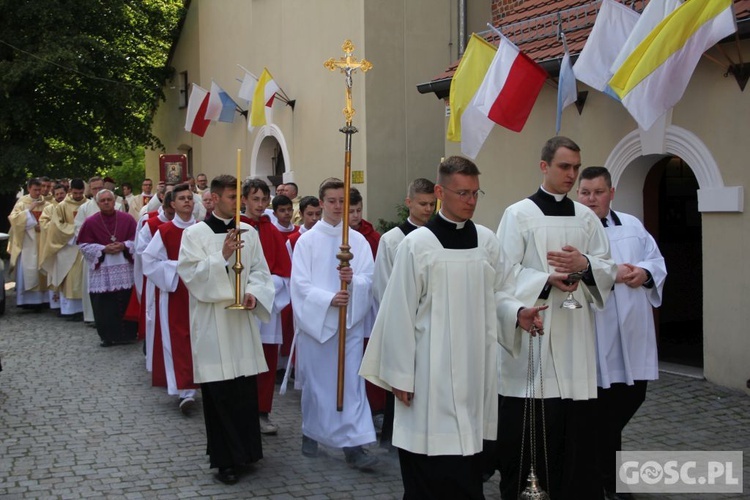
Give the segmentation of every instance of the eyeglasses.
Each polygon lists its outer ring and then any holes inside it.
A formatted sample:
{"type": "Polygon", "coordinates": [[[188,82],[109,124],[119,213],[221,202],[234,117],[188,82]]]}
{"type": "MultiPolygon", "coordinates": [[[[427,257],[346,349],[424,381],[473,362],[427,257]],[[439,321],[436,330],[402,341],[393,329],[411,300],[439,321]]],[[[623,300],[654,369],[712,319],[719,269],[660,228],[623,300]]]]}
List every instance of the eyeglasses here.
{"type": "Polygon", "coordinates": [[[470,199],[475,199],[477,200],[486,194],[480,189],[473,191],[464,190],[456,191],[451,189],[444,186],[440,186],[444,189],[457,195],[461,201],[466,202],[470,201],[470,199]]]}

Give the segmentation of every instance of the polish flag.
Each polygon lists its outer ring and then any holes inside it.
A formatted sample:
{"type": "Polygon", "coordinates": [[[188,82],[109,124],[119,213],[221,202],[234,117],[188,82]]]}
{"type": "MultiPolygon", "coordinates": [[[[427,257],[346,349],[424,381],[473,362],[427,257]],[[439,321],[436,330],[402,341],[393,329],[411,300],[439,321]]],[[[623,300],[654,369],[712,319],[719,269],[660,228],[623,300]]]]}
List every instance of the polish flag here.
{"type": "Polygon", "coordinates": [[[463,115],[461,120],[462,138],[462,152],[472,158],[476,157],[495,123],[516,132],[520,132],[524,126],[545,81],[548,75],[543,69],[530,58],[519,50],[511,41],[501,35],[498,49],[483,81],[463,115]]]}
{"type": "Polygon", "coordinates": [[[189,99],[185,126],[185,130],[201,137],[203,137],[211,121],[205,118],[210,95],[208,91],[193,83],[189,99]]]}

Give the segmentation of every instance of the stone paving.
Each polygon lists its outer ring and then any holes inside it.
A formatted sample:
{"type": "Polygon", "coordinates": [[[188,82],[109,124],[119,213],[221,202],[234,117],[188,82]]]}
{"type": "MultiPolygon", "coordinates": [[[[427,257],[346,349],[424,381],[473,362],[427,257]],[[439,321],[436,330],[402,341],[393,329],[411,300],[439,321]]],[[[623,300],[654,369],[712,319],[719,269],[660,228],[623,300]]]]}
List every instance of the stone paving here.
{"type": "MultiPolygon", "coordinates": [[[[312,459],[301,456],[299,393],[291,389],[285,396],[276,396],[272,419],[282,428],[277,436],[263,436],[264,458],[233,487],[215,483],[205,455],[205,434],[200,407],[190,418],[180,415],[175,398],[168,397],[163,389],[151,387],[140,344],[101,349],[94,328],[61,320],[51,311],[35,313],[15,309],[11,291],[7,314],[0,318],[0,356],[4,368],[0,375],[0,498],[198,498],[367,498],[384,499],[401,498],[402,492],[397,455],[373,446],[370,450],[382,460],[376,472],[362,473],[347,467],[339,450],[328,450],[322,458],[312,459]]],[[[660,380],[650,385],[648,399],[626,431],[625,449],[644,450],[750,450],[750,397],[724,389],[704,381],[664,374],[660,380]]],[[[637,495],[641,498],[746,498],[750,495],[701,496],[697,495],[637,495]]],[[[487,498],[498,498],[497,474],[484,486],[487,498]]],[[[745,484],[750,480],[750,466],[743,470],[745,484]]]]}

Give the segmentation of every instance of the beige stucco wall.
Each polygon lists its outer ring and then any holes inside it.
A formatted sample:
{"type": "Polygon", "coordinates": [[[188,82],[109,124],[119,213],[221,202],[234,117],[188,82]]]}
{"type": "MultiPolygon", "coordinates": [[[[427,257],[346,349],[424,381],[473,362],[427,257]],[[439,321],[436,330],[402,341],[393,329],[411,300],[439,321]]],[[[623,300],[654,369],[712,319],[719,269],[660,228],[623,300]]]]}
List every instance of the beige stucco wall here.
{"type": "MultiPolygon", "coordinates": [[[[331,73],[321,66],[326,59],[343,55],[340,48],[345,38],[351,37],[357,48],[355,56],[364,57],[363,40],[354,36],[362,31],[362,4],[357,1],[335,1],[313,2],[301,0],[273,1],[224,0],[220,2],[193,0],[172,63],[178,73],[187,69],[189,80],[210,91],[212,78],[245,109],[247,103],[237,97],[243,72],[236,64],[242,65],[258,77],[266,66],[279,85],[296,104],[295,110],[277,99],[274,105],[274,122],[285,139],[289,155],[285,161],[290,175],[300,187],[300,194],[317,193],[317,186],[324,177],[342,175],[343,135],[337,131],[343,123],[343,75],[331,73]]],[[[187,108],[177,109],[176,94],[173,99],[161,104],[156,114],[153,131],[165,144],[167,154],[186,146],[193,148],[193,173],[205,172],[210,178],[221,173],[235,173],[237,148],[243,149],[242,176],[255,175],[252,152],[260,130],[248,133],[245,118],[237,115],[234,124],[211,123],[203,139],[183,130],[187,108]]],[[[353,155],[353,163],[363,167],[366,150],[362,134],[353,155]]],[[[355,107],[364,101],[365,83],[360,75],[355,81],[354,95],[355,107]]],[[[157,176],[158,153],[149,153],[146,167],[157,176]]],[[[361,130],[365,129],[365,109],[358,108],[357,118],[361,130]]]]}
{"type": "MultiPolygon", "coordinates": [[[[352,169],[365,171],[365,183],[356,185],[365,197],[365,216],[371,220],[396,218],[395,204],[402,203],[408,181],[421,176],[432,178],[443,151],[443,110],[437,100],[430,101],[416,91],[416,85],[425,81],[431,73],[455,60],[456,0],[437,2],[430,0],[322,0],[318,1],[302,0],[224,0],[220,2],[193,0],[172,63],[177,73],[187,70],[190,80],[209,90],[212,78],[235,98],[243,73],[235,64],[240,64],[259,76],[266,65],[279,85],[296,104],[294,110],[277,99],[274,108],[274,123],[287,148],[285,180],[293,179],[300,186],[300,194],[316,194],[320,181],[329,176],[343,176],[344,136],[338,130],[344,123],[344,76],[322,68],[325,59],[342,57],[341,43],[349,37],[355,45],[354,56],[370,60],[375,68],[366,75],[354,74],[354,124],[360,132],[352,137],[352,169]]],[[[236,148],[243,148],[243,174],[264,177],[267,173],[251,156],[268,130],[245,131],[246,120],[238,115],[234,124],[212,123],[203,139],[184,131],[186,108],[177,109],[177,90],[166,89],[169,100],[161,105],[155,117],[153,130],[171,154],[192,147],[192,171],[212,175],[234,171],[236,148]]],[[[147,153],[147,166],[150,176],[158,177],[158,152],[147,153]]],[[[489,12],[488,1],[483,0],[470,13],[489,12]]]]}
{"type": "MultiPolygon", "coordinates": [[[[746,390],[745,384],[750,375],[750,339],[745,326],[750,323],[750,302],[748,292],[750,272],[746,266],[738,265],[750,251],[750,213],[702,213],[703,242],[704,374],[709,380],[725,386],[746,390]]],[[[750,171],[747,167],[747,139],[750,135],[750,91],[741,92],[735,78],[723,76],[726,70],[704,58],[699,65],[682,100],[673,110],[672,124],[692,132],[709,151],[719,168],[725,186],[750,186],[750,171]]],[[[539,166],[540,149],[544,142],[555,133],[556,88],[548,80],[522,133],[516,134],[496,125],[476,161],[482,173],[480,186],[488,194],[480,203],[474,220],[496,230],[503,211],[508,205],[532,193],[542,181],[539,166]]],[[[582,115],[572,106],[564,111],[561,134],[571,137],[581,146],[583,166],[604,165],[612,151],[625,136],[636,129],[636,124],[620,104],[578,82],[578,89],[590,91],[582,115]]],[[[460,144],[446,142],[446,156],[460,153],[460,144]]],[[[750,58],[750,42],[743,41],[743,60],[750,58]]],[[[639,200],[623,200],[624,192],[614,203],[639,205],[639,200]]],[[[728,45],[725,50],[737,60],[736,46],[728,45]]],[[[628,196],[641,197],[641,192],[629,192],[628,196]]]]}
{"type": "Polygon", "coordinates": [[[425,77],[436,68],[450,64],[450,21],[452,12],[448,2],[435,2],[431,0],[386,0],[377,2],[365,2],[365,35],[368,59],[376,66],[367,76],[367,161],[368,171],[366,187],[369,196],[368,217],[374,222],[379,219],[396,220],[396,204],[403,203],[408,183],[419,176],[434,179],[437,166],[443,153],[442,143],[444,110],[436,99],[426,99],[416,91],[416,85],[425,81],[425,77]]]}
{"type": "MultiPolygon", "coordinates": [[[[722,385],[747,390],[745,383],[750,377],[750,337],[746,328],[750,321],[750,295],[747,290],[750,279],[750,268],[742,264],[750,251],[750,213],[747,209],[748,189],[750,185],[750,171],[748,167],[747,141],[750,136],[750,93],[747,88],[742,93],[734,77],[723,78],[725,70],[704,58],[692,80],[681,104],[674,108],[673,122],[692,131],[705,143],[719,167],[725,185],[745,187],[745,213],[702,213],[703,243],[704,320],[704,370],[707,378],[722,385]]],[[[724,49],[734,60],[738,61],[736,44],[727,44],[724,49]]],[[[750,41],[742,41],[743,60],[750,58],[750,41]]]]}

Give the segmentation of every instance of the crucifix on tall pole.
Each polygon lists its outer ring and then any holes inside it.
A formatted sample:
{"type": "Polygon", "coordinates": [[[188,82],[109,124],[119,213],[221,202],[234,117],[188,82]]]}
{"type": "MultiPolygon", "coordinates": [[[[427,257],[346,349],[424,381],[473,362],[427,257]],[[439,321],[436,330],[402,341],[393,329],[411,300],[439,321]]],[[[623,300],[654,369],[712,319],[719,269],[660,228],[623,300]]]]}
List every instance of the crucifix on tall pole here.
{"type": "MultiPolygon", "coordinates": [[[[351,136],[358,131],[351,123],[356,110],[352,107],[352,75],[358,70],[365,72],[372,68],[372,64],[365,59],[357,60],[352,54],[354,47],[350,40],[346,40],[342,46],[345,56],[338,59],[330,58],[324,63],[324,67],[332,71],[338,70],[345,75],[345,107],[343,111],[346,123],[340,130],[345,136],[344,177],[344,199],[342,233],[342,242],[339,253],[335,256],[339,259],[341,268],[349,267],[349,262],[353,257],[350,251],[348,227],[351,181],[351,136]]],[[[347,306],[341,306],[339,312],[339,334],[337,384],[337,411],[343,411],[346,326],[347,306]]],[[[341,290],[346,292],[348,285],[345,281],[341,281],[341,290]]]]}

